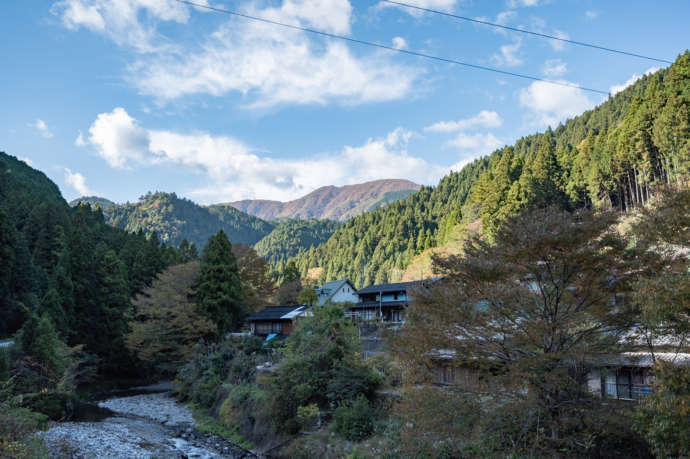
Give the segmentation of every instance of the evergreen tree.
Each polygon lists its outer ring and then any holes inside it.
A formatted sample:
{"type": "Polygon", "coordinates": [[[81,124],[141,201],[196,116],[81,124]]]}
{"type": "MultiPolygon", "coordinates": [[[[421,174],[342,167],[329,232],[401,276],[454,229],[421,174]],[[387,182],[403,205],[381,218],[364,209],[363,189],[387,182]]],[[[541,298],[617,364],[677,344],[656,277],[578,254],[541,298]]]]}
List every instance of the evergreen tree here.
{"type": "Polygon", "coordinates": [[[200,274],[195,287],[197,294],[196,300],[200,312],[217,325],[217,336],[222,336],[227,332],[241,327],[244,313],[241,306],[243,301],[242,290],[237,261],[233,253],[231,244],[224,232],[221,230],[210,238],[202,254],[200,266],[200,274]]]}

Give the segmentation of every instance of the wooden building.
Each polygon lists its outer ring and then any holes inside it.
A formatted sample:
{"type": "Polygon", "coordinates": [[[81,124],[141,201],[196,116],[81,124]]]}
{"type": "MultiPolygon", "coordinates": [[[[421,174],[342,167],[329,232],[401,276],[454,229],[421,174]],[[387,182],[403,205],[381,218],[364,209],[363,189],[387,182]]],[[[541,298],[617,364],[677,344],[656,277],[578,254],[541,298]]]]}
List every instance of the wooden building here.
{"type": "Polygon", "coordinates": [[[247,317],[247,320],[250,324],[251,333],[256,336],[266,337],[270,335],[279,336],[287,336],[293,331],[296,321],[307,313],[307,306],[269,306],[258,312],[247,317]]]}

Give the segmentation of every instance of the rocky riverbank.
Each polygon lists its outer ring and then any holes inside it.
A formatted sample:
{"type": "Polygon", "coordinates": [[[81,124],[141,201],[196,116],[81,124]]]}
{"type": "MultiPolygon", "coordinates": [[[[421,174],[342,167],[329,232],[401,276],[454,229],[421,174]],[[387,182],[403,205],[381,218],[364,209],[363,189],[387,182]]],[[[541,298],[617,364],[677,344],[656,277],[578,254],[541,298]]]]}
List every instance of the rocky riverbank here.
{"type": "Polygon", "coordinates": [[[191,412],[183,405],[174,400],[170,392],[148,393],[106,399],[98,403],[99,412],[103,414],[103,419],[95,420],[91,419],[86,422],[69,422],[53,423],[48,430],[39,434],[43,439],[53,457],[106,458],[250,458],[254,455],[219,437],[198,432],[191,412]]]}

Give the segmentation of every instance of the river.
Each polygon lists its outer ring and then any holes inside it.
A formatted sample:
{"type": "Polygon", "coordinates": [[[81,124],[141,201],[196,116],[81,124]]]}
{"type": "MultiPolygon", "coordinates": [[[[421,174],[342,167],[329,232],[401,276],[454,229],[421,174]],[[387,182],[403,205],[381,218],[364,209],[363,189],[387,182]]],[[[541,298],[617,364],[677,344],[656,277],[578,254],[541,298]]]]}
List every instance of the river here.
{"type": "Polygon", "coordinates": [[[53,457],[100,458],[243,458],[252,458],[256,456],[219,437],[198,432],[195,428],[195,422],[189,409],[175,400],[167,384],[139,388],[116,394],[82,409],[76,421],[51,423],[47,430],[38,434],[44,441],[53,457]]]}

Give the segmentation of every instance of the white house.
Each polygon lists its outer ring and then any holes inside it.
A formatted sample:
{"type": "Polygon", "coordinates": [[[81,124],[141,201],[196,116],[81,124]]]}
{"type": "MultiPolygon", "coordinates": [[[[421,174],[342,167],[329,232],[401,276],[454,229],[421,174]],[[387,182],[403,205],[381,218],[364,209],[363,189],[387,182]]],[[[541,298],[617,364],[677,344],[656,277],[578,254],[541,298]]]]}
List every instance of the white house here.
{"type": "Polygon", "coordinates": [[[320,287],[315,288],[318,297],[317,306],[321,306],[328,302],[335,303],[342,303],[349,302],[354,303],[358,302],[358,298],[357,291],[353,284],[347,279],[343,279],[325,283],[320,287]]]}

